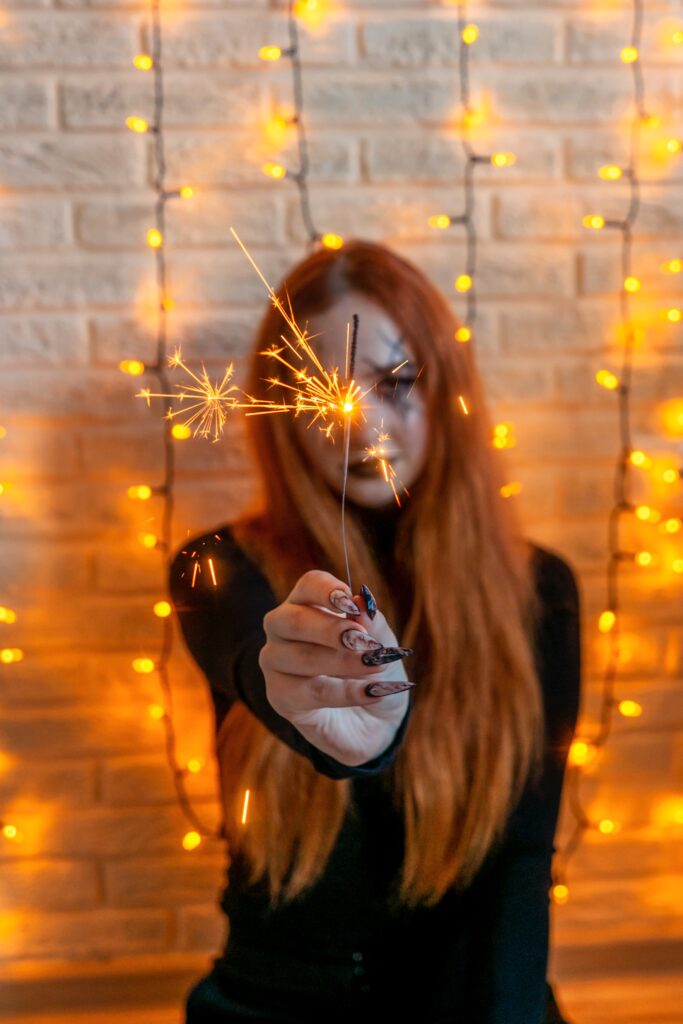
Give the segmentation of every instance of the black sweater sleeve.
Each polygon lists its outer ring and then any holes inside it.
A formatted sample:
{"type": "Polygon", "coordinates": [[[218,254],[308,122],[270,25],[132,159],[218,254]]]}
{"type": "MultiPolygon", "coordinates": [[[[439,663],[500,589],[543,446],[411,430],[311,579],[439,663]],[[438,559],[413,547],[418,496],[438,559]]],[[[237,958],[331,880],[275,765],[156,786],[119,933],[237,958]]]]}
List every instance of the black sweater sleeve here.
{"type": "Polygon", "coordinates": [[[529,784],[509,821],[500,855],[494,858],[486,876],[485,895],[477,916],[481,935],[475,998],[482,1012],[476,1018],[483,1024],[544,1024],[546,1012],[546,977],[549,937],[549,896],[552,858],[567,755],[579,713],[581,669],[579,592],[573,571],[562,558],[544,549],[539,549],[539,585],[546,609],[539,627],[537,647],[546,718],[546,744],[542,776],[537,784],[529,784]]]}
{"type": "Polygon", "coordinates": [[[375,774],[390,764],[404,737],[412,708],[412,695],[408,710],[391,743],[381,754],[359,766],[346,765],[315,747],[290,722],[275,711],[268,701],[263,674],[258,663],[259,653],[266,640],[262,624],[264,615],[278,603],[267,580],[233,539],[228,528],[224,527],[219,531],[189,540],[173,557],[169,572],[169,586],[172,602],[186,647],[207,679],[213,700],[217,730],[236,700],[241,700],[260,721],[283,742],[310,761],[319,772],[333,779],[354,778],[375,774]]]}

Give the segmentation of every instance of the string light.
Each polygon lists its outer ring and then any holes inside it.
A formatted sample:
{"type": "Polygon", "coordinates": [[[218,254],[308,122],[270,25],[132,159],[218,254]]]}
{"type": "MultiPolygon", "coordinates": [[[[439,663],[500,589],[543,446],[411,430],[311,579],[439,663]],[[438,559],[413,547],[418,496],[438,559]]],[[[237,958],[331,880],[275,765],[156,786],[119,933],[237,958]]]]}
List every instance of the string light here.
{"type": "MultiPolygon", "coordinates": [[[[577,849],[585,832],[593,828],[605,836],[616,835],[622,824],[609,816],[592,823],[581,801],[580,788],[582,773],[595,765],[610,733],[614,710],[627,719],[639,718],[646,712],[639,702],[629,698],[617,700],[613,694],[618,665],[629,660],[631,652],[620,640],[618,568],[627,561],[645,569],[658,565],[659,556],[650,550],[624,551],[619,542],[621,517],[627,515],[642,523],[653,525],[660,523],[661,513],[645,503],[633,504],[627,497],[632,471],[653,469],[653,459],[631,444],[631,405],[632,347],[642,337],[633,323],[630,311],[631,296],[641,290],[642,282],[631,271],[633,226],[638,216],[640,204],[638,166],[641,127],[656,127],[660,120],[644,110],[644,87],[639,48],[643,21],[643,0],[633,0],[631,44],[621,49],[621,60],[632,68],[633,98],[629,160],[626,166],[606,164],[597,172],[604,181],[626,180],[630,193],[628,211],[624,219],[607,219],[597,213],[582,217],[584,227],[595,230],[614,229],[620,232],[623,282],[619,297],[624,343],[619,375],[602,368],[595,375],[596,383],[617,395],[620,432],[620,450],[615,467],[614,503],[609,516],[609,552],[607,568],[607,606],[598,617],[598,630],[607,638],[609,654],[604,672],[597,734],[589,738],[578,735],[571,744],[567,761],[567,797],[574,824],[568,841],[554,860],[551,896],[555,903],[565,904],[571,896],[565,878],[568,862],[577,849]]],[[[680,260],[672,259],[659,267],[664,273],[679,273],[683,266],[680,260]]],[[[681,473],[667,467],[671,483],[680,479],[681,473]]],[[[670,152],[678,151],[673,139],[670,152]]]]}
{"type": "MultiPolygon", "coordinates": [[[[173,299],[166,293],[165,214],[166,203],[175,199],[190,200],[196,193],[196,188],[186,183],[172,190],[165,187],[166,170],[163,127],[165,97],[162,72],[162,41],[160,0],[151,0],[151,54],[138,55],[134,60],[135,67],[144,72],[151,71],[154,87],[154,116],[151,124],[142,118],[131,116],[125,120],[129,129],[140,134],[150,132],[154,137],[154,185],[157,197],[155,206],[156,222],[147,232],[147,243],[155,255],[157,288],[157,342],[155,363],[147,366],[138,360],[124,360],[120,365],[121,371],[133,376],[151,372],[159,382],[162,395],[169,391],[166,348],[167,314],[173,307],[173,299]]],[[[163,725],[165,736],[165,754],[173,779],[178,803],[191,828],[182,836],[180,843],[187,852],[196,849],[204,837],[223,838],[223,834],[202,824],[186,793],[185,777],[202,769],[203,761],[195,758],[182,768],[177,757],[177,743],[172,714],[173,702],[168,666],[173,648],[174,631],[169,600],[154,602],[153,611],[162,626],[160,649],[157,657],[140,656],[132,660],[132,670],[141,675],[157,674],[164,701],[151,703],[147,709],[150,719],[163,725]]],[[[170,567],[174,502],[175,462],[174,442],[190,436],[191,432],[183,425],[173,423],[170,398],[164,401],[163,483],[159,485],[138,484],[128,487],[128,496],[134,501],[147,501],[155,497],[163,503],[160,534],[144,530],[138,533],[138,540],[145,549],[160,551],[164,557],[167,579],[170,567]]]]}
{"type": "Polygon", "coordinates": [[[465,270],[454,279],[454,287],[457,292],[466,296],[466,304],[462,327],[456,333],[456,340],[463,344],[471,341],[476,315],[476,296],[475,281],[477,238],[474,216],[475,206],[474,170],[477,165],[486,164],[501,168],[510,166],[516,162],[515,154],[508,152],[495,152],[487,155],[475,153],[470,140],[470,130],[481,122],[483,113],[473,108],[470,99],[469,72],[470,66],[470,52],[479,37],[479,27],[468,20],[467,2],[459,2],[457,6],[459,50],[459,111],[460,141],[465,159],[463,212],[455,214],[443,212],[430,215],[427,220],[428,226],[435,230],[446,230],[450,228],[464,226],[466,239],[465,270]]]}
{"type": "Polygon", "coordinates": [[[298,150],[298,167],[294,170],[275,162],[264,163],[263,170],[265,174],[276,179],[289,178],[297,185],[301,215],[310,246],[319,243],[331,248],[340,248],[343,243],[341,236],[331,233],[320,233],[313,218],[309,188],[310,160],[304,118],[303,81],[297,18],[317,21],[321,12],[318,0],[307,0],[303,1],[289,0],[287,18],[289,38],[289,46],[284,49],[275,45],[263,45],[259,51],[259,57],[266,62],[274,62],[286,57],[291,62],[294,115],[286,121],[296,127],[298,150]]]}
{"type": "MultiPolygon", "coordinates": [[[[23,839],[23,835],[14,823],[7,820],[0,815],[0,834],[7,840],[13,842],[19,842],[23,839]]],[[[24,653],[20,648],[12,647],[0,648],[0,663],[6,665],[16,664],[23,659],[24,653]]],[[[13,625],[17,620],[17,615],[14,610],[4,605],[0,605],[0,623],[4,626],[13,625]]],[[[0,440],[7,436],[7,429],[0,424],[0,440]]]]}

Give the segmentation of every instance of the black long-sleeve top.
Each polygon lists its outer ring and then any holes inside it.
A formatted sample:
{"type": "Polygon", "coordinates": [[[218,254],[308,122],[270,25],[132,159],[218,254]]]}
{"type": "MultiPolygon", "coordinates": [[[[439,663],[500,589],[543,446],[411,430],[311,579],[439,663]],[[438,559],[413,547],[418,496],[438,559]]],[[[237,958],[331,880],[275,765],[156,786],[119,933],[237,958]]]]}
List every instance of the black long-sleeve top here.
{"type": "MultiPolygon", "coordinates": [[[[573,571],[563,557],[534,544],[535,581],[543,604],[534,647],[546,718],[546,744],[543,773],[536,784],[529,783],[507,823],[505,834],[465,891],[449,891],[434,908],[387,910],[387,883],[399,869],[404,852],[402,822],[386,788],[387,770],[409,727],[413,698],[391,745],[376,758],[353,768],[320,751],[270,706],[257,657],[265,641],[263,616],[278,603],[264,575],[235,541],[228,525],[213,532],[192,538],[175,555],[170,568],[170,593],[187,647],[207,679],[214,703],[216,731],[236,701],[242,701],[273,733],[331,779],[352,779],[352,803],[323,875],[308,891],[276,911],[269,910],[266,884],[249,885],[239,854],[231,859],[221,905],[231,924],[227,948],[215,965],[229,964],[233,943],[293,951],[337,954],[358,960],[364,950],[389,944],[402,951],[401,960],[423,964],[421,1019],[432,1024],[461,1021],[475,1024],[542,1024],[546,1019],[546,973],[548,956],[550,871],[565,765],[579,710],[581,664],[579,591],[573,571]],[[198,559],[203,571],[195,577],[194,564],[198,559]],[[215,580],[207,567],[211,557],[215,580]]],[[[380,529],[380,535],[390,539],[392,522],[380,529]]]]}

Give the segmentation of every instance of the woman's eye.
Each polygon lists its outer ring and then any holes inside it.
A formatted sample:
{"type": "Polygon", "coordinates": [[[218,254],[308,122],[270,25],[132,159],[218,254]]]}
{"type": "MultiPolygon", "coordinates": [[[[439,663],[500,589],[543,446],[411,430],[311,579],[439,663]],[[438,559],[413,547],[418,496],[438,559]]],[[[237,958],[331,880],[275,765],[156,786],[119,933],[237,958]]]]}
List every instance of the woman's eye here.
{"type": "Polygon", "coordinates": [[[384,378],[377,383],[377,388],[389,393],[399,394],[405,396],[415,383],[417,378],[413,376],[403,376],[401,377],[388,377],[384,378]]]}

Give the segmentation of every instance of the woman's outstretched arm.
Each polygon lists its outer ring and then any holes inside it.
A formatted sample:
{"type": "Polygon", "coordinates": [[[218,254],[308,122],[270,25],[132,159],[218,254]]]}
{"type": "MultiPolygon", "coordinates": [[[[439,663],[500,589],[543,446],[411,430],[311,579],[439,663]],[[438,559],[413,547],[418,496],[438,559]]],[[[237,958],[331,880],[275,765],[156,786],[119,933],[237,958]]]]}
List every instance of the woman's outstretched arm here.
{"type": "Polygon", "coordinates": [[[169,589],[186,646],[208,681],[214,703],[217,729],[236,700],[241,700],[266,727],[291,748],[309,760],[319,772],[335,779],[369,775],[380,771],[390,763],[403,739],[410,714],[410,704],[390,743],[376,757],[357,765],[347,764],[326,753],[308,739],[286,718],[275,710],[268,699],[263,671],[258,660],[266,641],[263,617],[277,607],[277,601],[266,579],[233,539],[228,528],[218,532],[193,539],[177,552],[170,566],[169,589]],[[194,569],[197,561],[201,567],[201,574],[194,569]]]}

